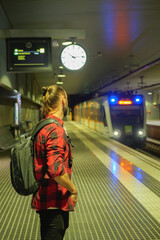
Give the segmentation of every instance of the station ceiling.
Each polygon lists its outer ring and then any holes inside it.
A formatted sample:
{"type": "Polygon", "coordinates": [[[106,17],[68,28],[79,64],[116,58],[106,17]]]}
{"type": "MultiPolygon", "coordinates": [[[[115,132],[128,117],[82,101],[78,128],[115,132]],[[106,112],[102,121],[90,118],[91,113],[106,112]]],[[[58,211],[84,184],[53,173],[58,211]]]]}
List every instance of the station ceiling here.
{"type": "Polygon", "coordinates": [[[40,87],[55,84],[58,80],[57,76],[59,72],[60,60],[60,53],[63,49],[62,42],[69,37],[74,37],[77,43],[83,46],[87,53],[88,59],[85,67],[81,70],[72,72],[72,71],[63,70],[67,77],[63,79],[63,87],[67,90],[68,94],[85,94],[98,91],[101,92],[111,90],[132,90],[142,88],[152,88],[160,86],[160,0],[81,0],[14,0],[1,0],[1,4],[10,24],[10,29],[15,30],[23,30],[33,37],[37,36],[33,29],[39,30],[39,34],[42,36],[53,32],[52,39],[54,45],[56,40],[59,47],[52,47],[52,63],[53,71],[45,73],[33,73],[34,78],[38,81],[40,87]],[[55,33],[59,30],[59,36],[55,33]],[[79,34],[75,31],[79,29],[79,34]],[[66,30],[67,34],[63,34],[66,30]]]}

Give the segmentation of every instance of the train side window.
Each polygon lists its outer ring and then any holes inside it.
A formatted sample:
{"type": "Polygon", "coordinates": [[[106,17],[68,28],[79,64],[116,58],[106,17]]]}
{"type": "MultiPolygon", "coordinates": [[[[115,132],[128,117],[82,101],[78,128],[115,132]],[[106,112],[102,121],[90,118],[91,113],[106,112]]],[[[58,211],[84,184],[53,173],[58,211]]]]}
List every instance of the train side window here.
{"type": "Polygon", "coordinates": [[[108,126],[106,116],[105,109],[103,105],[100,106],[100,111],[102,118],[102,122],[103,120],[104,126],[108,127],[106,126],[108,126]]]}

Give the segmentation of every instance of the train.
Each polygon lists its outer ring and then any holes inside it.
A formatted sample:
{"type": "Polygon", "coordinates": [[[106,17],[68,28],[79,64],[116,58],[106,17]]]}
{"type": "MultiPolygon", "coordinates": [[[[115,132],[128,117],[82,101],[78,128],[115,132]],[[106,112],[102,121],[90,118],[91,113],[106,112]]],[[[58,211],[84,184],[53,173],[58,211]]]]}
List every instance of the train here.
{"type": "Polygon", "coordinates": [[[145,96],[126,92],[128,93],[124,93],[114,94],[114,93],[103,96],[86,101],[85,101],[74,106],[74,120],[105,135],[126,145],[140,147],[146,145],[146,118],[145,101],[144,97],[145,96]]]}

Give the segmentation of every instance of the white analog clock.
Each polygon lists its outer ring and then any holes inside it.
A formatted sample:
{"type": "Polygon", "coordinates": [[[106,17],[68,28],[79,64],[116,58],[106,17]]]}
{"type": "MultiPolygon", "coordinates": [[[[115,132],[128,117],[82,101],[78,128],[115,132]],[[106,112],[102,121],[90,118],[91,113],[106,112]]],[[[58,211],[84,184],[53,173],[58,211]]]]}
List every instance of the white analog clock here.
{"type": "Polygon", "coordinates": [[[78,70],[82,68],[85,64],[87,59],[87,56],[85,51],[80,45],[74,44],[72,44],[67,46],[62,50],[61,55],[61,61],[65,68],[69,69],[70,70],[78,70]]]}

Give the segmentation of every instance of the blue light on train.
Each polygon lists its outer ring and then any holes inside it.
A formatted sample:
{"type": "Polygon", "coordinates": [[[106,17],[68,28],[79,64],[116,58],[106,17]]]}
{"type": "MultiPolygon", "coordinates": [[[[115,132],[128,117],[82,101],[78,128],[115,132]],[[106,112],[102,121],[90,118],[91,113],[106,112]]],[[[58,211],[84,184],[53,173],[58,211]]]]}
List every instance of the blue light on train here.
{"type": "Polygon", "coordinates": [[[140,104],[144,101],[143,100],[142,96],[136,96],[134,99],[134,100],[136,104],[140,104]]]}
{"type": "Polygon", "coordinates": [[[118,102],[118,98],[116,96],[112,96],[109,98],[109,102],[112,104],[116,104],[118,102]]]}

